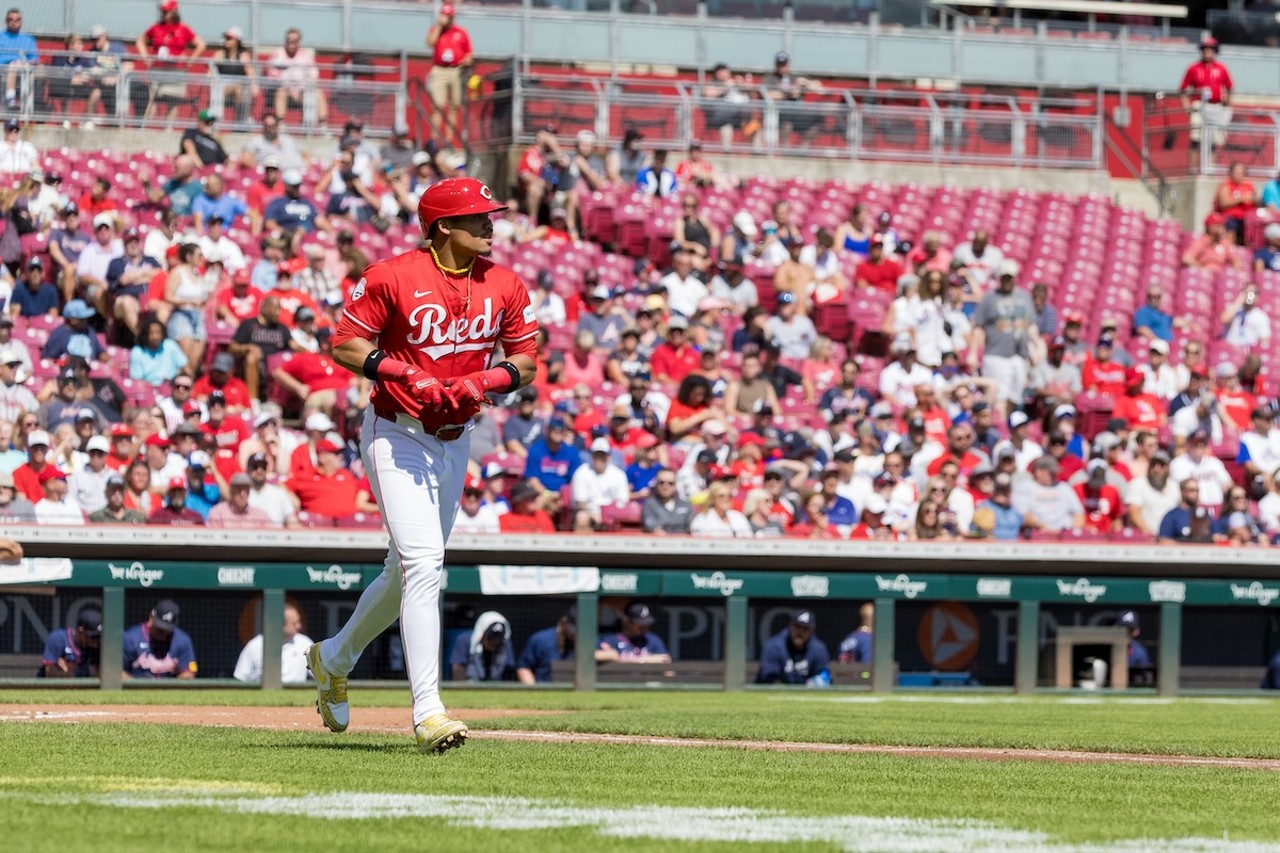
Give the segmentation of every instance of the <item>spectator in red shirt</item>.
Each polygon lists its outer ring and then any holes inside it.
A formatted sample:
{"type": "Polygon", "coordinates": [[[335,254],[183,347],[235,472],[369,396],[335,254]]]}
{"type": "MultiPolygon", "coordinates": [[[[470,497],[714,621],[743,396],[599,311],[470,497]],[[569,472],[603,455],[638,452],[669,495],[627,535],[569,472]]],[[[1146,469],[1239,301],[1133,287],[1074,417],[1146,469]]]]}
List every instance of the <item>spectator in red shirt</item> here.
{"type": "Polygon", "coordinates": [[[870,240],[867,260],[857,266],[855,276],[858,287],[880,291],[892,295],[896,294],[898,278],[903,274],[903,267],[896,261],[884,256],[884,239],[879,235],[873,235],[870,240]]]}
{"type": "Polygon", "coordinates": [[[165,504],[151,513],[147,520],[148,525],[186,526],[204,526],[204,520],[200,514],[186,507],[187,487],[187,477],[172,477],[168,483],[165,504]]]}
{"type": "MultiPolygon", "coordinates": [[[[1046,447],[1047,453],[1057,464],[1057,479],[1061,482],[1071,482],[1085,470],[1085,463],[1080,457],[1073,453],[1068,452],[1069,437],[1065,434],[1057,431],[1050,434],[1046,447]]],[[[1035,464],[1034,460],[1031,465],[1035,464]]]]}
{"type": "Polygon", "coordinates": [[[138,456],[138,447],[135,440],[136,435],[133,429],[125,424],[117,424],[112,426],[110,431],[111,451],[107,458],[107,466],[113,470],[123,473],[138,456]]]}
{"type": "Polygon", "coordinates": [[[1092,459],[1087,466],[1088,477],[1086,481],[1076,484],[1075,489],[1085,510],[1084,527],[1102,534],[1122,529],[1125,510],[1125,506],[1117,489],[1106,483],[1107,465],[1103,459],[1092,459]]]}
{"type": "Polygon", "coordinates": [[[314,316],[319,316],[322,312],[315,300],[311,295],[295,286],[294,277],[308,265],[304,258],[295,258],[280,264],[277,270],[276,288],[272,293],[279,301],[279,321],[291,328],[295,325],[294,315],[303,307],[309,308],[314,316]]]}
{"type": "Polygon", "coordinates": [[[1216,190],[1213,209],[1224,217],[1224,228],[1234,234],[1238,245],[1245,245],[1244,224],[1246,214],[1258,206],[1257,194],[1254,185],[1248,180],[1244,164],[1238,161],[1231,163],[1228,177],[1216,190]]]}
{"type": "Polygon", "coordinates": [[[348,390],[359,391],[360,380],[332,359],[332,329],[322,328],[316,331],[316,338],[320,348],[317,353],[305,352],[295,353],[290,359],[282,363],[272,374],[275,381],[303,401],[303,411],[319,411],[331,417],[340,405],[344,409],[349,405],[348,390]]]}
{"type": "Polygon", "coordinates": [[[327,440],[327,435],[337,427],[328,416],[317,411],[306,418],[304,426],[307,438],[306,442],[296,447],[290,456],[289,475],[291,479],[310,475],[314,472],[318,459],[318,446],[327,440]]]}
{"type": "Polygon", "coordinates": [[[245,383],[233,375],[235,368],[235,357],[229,353],[223,352],[215,356],[209,371],[195,382],[192,389],[192,399],[205,401],[214,390],[223,392],[230,414],[237,414],[251,407],[251,398],[245,383]]]}
{"type": "Polygon", "coordinates": [[[1217,212],[1211,212],[1204,220],[1204,233],[1196,236],[1182,257],[1182,263],[1186,266],[1211,270],[1216,272],[1228,266],[1237,269],[1243,268],[1243,264],[1234,247],[1234,235],[1229,235],[1225,227],[1225,218],[1217,212]]]}
{"type": "Polygon", "coordinates": [[[523,481],[513,487],[510,494],[510,511],[499,516],[500,532],[525,533],[554,533],[556,528],[548,512],[536,508],[535,503],[539,493],[523,481]]]}
{"type": "Polygon", "coordinates": [[[13,470],[14,486],[19,492],[34,504],[45,498],[44,491],[40,476],[45,470],[54,466],[47,460],[50,447],[50,439],[48,433],[42,430],[36,430],[27,434],[27,446],[29,461],[13,470]]]}
{"type": "MultiPolygon", "coordinates": [[[[246,193],[246,203],[251,232],[256,236],[261,233],[266,204],[285,193],[281,180],[281,169],[279,157],[269,155],[262,163],[262,178],[249,187],[246,193]]],[[[268,118],[264,117],[264,123],[268,118]]]]}
{"type": "Polygon", "coordinates": [[[1251,417],[1253,411],[1257,406],[1257,398],[1242,386],[1237,368],[1229,362],[1222,362],[1215,370],[1218,388],[1215,393],[1218,403],[1218,410],[1224,424],[1233,424],[1238,430],[1245,431],[1249,430],[1252,422],[1251,417]]]}
{"type": "Polygon", "coordinates": [[[655,381],[665,383],[679,383],[700,365],[700,353],[687,339],[688,322],[683,316],[673,315],[668,322],[668,329],[665,341],[656,347],[651,358],[651,374],[655,381]]]}
{"type": "Polygon", "coordinates": [[[249,269],[239,269],[232,277],[232,287],[221,290],[215,299],[217,318],[237,327],[242,321],[257,317],[264,293],[251,286],[249,269]]]}
{"type": "Polygon", "coordinates": [[[1182,107],[1190,114],[1191,132],[1190,163],[1194,169],[1197,164],[1197,153],[1204,130],[1210,131],[1210,150],[1221,146],[1225,141],[1225,126],[1230,123],[1232,115],[1230,104],[1234,87],[1232,79],[1226,66],[1217,61],[1218,41],[1209,35],[1201,41],[1200,48],[1201,58],[1186,69],[1180,87],[1182,107]]]}
{"type": "MultiPolygon", "coordinates": [[[[183,57],[190,48],[190,58],[194,59],[202,55],[206,48],[206,42],[197,34],[181,21],[178,0],[164,0],[160,5],[160,19],[137,38],[135,46],[138,53],[142,58],[154,57],[151,66],[154,70],[173,72],[187,70],[183,62],[173,60],[183,57]]],[[[166,105],[170,108],[166,118],[171,121],[178,107],[187,103],[186,85],[181,83],[159,82],[152,85],[151,100],[146,117],[150,118],[159,105],[166,105]]]]}
{"type": "Polygon", "coordinates": [[[100,213],[114,213],[118,210],[117,202],[109,194],[112,184],[106,177],[99,176],[94,179],[90,191],[86,193],[79,199],[78,206],[83,217],[90,221],[100,213]]]}
{"type": "Polygon", "coordinates": [[[1125,386],[1124,393],[1116,399],[1112,417],[1124,419],[1129,429],[1141,429],[1154,432],[1167,423],[1166,405],[1154,394],[1143,392],[1147,375],[1135,367],[1125,370],[1125,386]]]}
{"type": "Polygon", "coordinates": [[[723,406],[712,406],[710,384],[704,377],[691,375],[681,381],[677,393],[668,410],[666,424],[669,440],[675,442],[687,437],[694,438],[693,433],[709,420],[716,419],[723,415],[723,406]]]}
{"type": "Polygon", "coordinates": [[[852,540],[878,540],[899,538],[892,528],[883,523],[884,515],[888,508],[887,503],[879,494],[872,493],[868,498],[862,510],[860,523],[853,527],[848,538],[852,540]]]}
{"type": "Polygon", "coordinates": [[[211,443],[217,448],[218,452],[229,451],[231,459],[237,459],[240,444],[251,436],[251,429],[241,416],[228,416],[227,402],[223,392],[212,391],[207,400],[207,419],[197,427],[206,437],[206,443],[211,443]]]}
{"type": "Polygon", "coordinates": [[[456,24],[454,18],[455,9],[451,1],[440,5],[439,15],[426,36],[426,46],[432,50],[432,65],[427,77],[427,88],[435,107],[430,116],[432,138],[442,145],[448,145],[450,138],[450,127],[462,99],[462,90],[473,63],[473,53],[471,41],[466,30],[456,24]]]}
{"type": "Polygon", "coordinates": [[[298,497],[301,511],[337,518],[349,516],[358,512],[375,513],[379,510],[371,497],[368,487],[349,470],[342,467],[341,447],[326,439],[316,444],[316,467],[308,474],[291,477],[287,484],[288,488],[298,497]]]}
{"type": "Polygon", "coordinates": [[[1107,334],[1099,338],[1093,356],[1086,360],[1082,373],[1082,384],[1084,389],[1117,397],[1121,396],[1125,389],[1125,367],[1112,359],[1114,340],[1107,334]]]}

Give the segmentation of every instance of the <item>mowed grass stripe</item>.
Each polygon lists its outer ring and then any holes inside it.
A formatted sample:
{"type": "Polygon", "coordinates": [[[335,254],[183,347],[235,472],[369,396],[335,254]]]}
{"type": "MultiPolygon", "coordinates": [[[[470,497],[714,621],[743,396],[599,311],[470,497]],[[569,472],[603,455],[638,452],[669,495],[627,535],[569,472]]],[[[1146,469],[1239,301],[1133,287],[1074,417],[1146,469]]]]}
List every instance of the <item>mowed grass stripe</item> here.
{"type": "MultiPolygon", "coordinates": [[[[85,723],[73,725],[0,724],[0,738],[7,760],[0,778],[0,826],[26,850],[65,849],[69,838],[91,839],[91,849],[121,849],[182,839],[194,849],[298,849],[321,838],[328,850],[358,846],[363,823],[366,846],[394,849],[464,849],[492,843],[519,850],[602,850],[602,838],[587,830],[518,833],[446,827],[444,821],[404,819],[324,823],[277,815],[234,815],[182,805],[153,816],[134,810],[72,803],[76,795],[168,791],[181,801],[181,792],[219,783],[221,789],[290,796],[347,791],[520,798],[590,807],[656,806],[780,810],[795,816],[855,816],[988,821],[1001,827],[1047,833],[1055,839],[1077,843],[1191,837],[1280,843],[1280,775],[1227,769],[1080,765],[762,752],[726,749],[508,743],[478,740],[442,758],[418,756],[408,737],[85,723]]],[[[663,841],[676,850],[701,848],[702,844],[663,841]]]]}
{"type": "MultiPolygon", "coordinates": [[[[988,703],[929,701],[910,701],[917,697],[871,702],[821,701],[839,697],[802,690],[794,694],[636,691],[596,693],[452,690],[445,692],[446,705],[456,708],[522,708],[567,711],[561,714],[472,721],[473,728],[526,730],[730,739],[747,739],[916,746],[1043,749],[1250,758],[1280,758],[1280,727],[1274,725],[1280,702],[1250,700],[1236,705],[1190,699],[1168,703],[1130,702],[1119,699],[1081,705],[1071,697],[995,697],[988,703]]],[[[108,693],[101,691],[0,691],[0,702],[21,703],[28,708],[44,703],[200,704],[255,705],[277,702],[294,707],[312,705],[315,694],[309,691],[155,691],[108,693]]],[[[352,690],[353,722],[358,726],[361,707],[408,707],[407,690],[352,690]]]]}

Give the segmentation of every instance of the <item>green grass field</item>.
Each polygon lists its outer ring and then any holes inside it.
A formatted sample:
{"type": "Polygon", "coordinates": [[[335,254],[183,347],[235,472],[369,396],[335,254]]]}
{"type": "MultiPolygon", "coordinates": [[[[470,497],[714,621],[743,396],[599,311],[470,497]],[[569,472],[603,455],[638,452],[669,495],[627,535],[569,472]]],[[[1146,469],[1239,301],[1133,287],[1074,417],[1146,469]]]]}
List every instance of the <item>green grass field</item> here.
{"type": "MultiPolygon", "coordinates": [[[[511,850],[724,849],[884,850],[1071,849],[1280,850],[1280,773],[1271,770],[929,758],[868,754],[822,754],[640,745],[514,743],[475,738],[464,748],[435,758],[416,754],[410,735],[330,734],[320,729],[290,732],[127,723],[1,723],[0,826],[15,850],[119,850],[150,846],[242,851],[307,849],[474,850],[484,844],[511,850]]],[[[1280,759],[1277,703],[1266,699],[1184,700],[919,694],[883,698],[849,694],[719,693],[450,691],[445,699],[452,708],[538,708],[567,713],[476,721],[474,729],[522,729],[900,745],[1045,748],[1280,759]]],[[[96,691],[0,691],[0,707],[58,704],[310,705],[310,691],[130,691],[112,696],[96,691]]],[[[364,707],[408,707],[406,691],[353,691],[353,727],[364,707]]]]}

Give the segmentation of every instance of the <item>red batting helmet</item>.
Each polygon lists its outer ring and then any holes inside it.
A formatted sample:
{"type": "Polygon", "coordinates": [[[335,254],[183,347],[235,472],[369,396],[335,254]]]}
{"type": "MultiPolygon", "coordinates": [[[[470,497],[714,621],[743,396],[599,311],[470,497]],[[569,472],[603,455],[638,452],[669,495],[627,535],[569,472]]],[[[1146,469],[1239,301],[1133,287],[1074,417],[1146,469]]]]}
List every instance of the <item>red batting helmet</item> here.
{"type": "Polygon", "coordinates": [[[443,218],[492,213],[506,209],[505,205],[496,203],[489,187],[477,179],[468,177],[446,179],[429,187],[421,196],[418,207],[419,220],[428,230],[435,221],[443,218]]]}

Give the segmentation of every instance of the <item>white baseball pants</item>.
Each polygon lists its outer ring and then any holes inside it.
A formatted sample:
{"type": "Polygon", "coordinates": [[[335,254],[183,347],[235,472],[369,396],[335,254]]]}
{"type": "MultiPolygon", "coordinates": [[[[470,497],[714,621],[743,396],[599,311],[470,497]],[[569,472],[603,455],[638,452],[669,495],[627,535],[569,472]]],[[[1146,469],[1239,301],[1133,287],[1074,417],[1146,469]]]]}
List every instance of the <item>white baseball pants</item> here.
{"type": "Polygon", "coordinates": [[[407,670],[413,695],[413,724],[445,710],[439,695],[442,633],[440,602],[445,544],[457,513],[464,483],[469,449],[469,430],[455,442],[443,442],[427,434],[417,420],[402,414],[395,423],[376,416],[370,407],[364,417],[362,456],[370,484],[391,539],[383,573],[362,593],[354,612],[338,634],[322,643],[321,659],[327,670],[339,676],[351,672],[364,649],[399,617],[407,670]]]}

